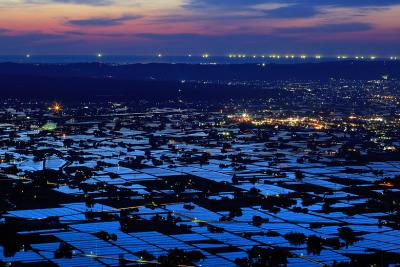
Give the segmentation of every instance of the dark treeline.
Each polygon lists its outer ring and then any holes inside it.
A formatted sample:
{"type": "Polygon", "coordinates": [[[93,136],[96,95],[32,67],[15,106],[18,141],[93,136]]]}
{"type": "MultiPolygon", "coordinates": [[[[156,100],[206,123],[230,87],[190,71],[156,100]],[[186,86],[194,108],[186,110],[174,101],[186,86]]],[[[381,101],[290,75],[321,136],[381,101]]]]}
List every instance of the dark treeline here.
{"type": "Polygon", "coordinates": [[[54,64],[32,64],[0,63],[0,75],[14,75],[72,77],[105,78],[121,80],[161,80],[165,81],[192,80],[226,81],[239,80],[290,80],[294,79],[299,80],[325,80],[331,78],[357,79],[362,80],[379,79],[384,75],[389,75],[395,78],[400,78],[400,62],[392,61],[342,61],[338,62],[311,63],[297,64],[267,64],[264,66],[256,64],[203,65],[201,64],[141,64],[119,65],[96,63],[54,64]]]}
{"type": "Polygon", "coordinates": [[[125,99],[137,100],[142,99],[155,101],[156,100],[175,100],[181,97],[188,100],[219,100],[232,98],[263,97],[273,96],[276,97],[285,93],[281,90],[271,90],[240,86],[231,86],[219,84],[185,83],[170,81],[142,81],[93,78],[71,77],[52,77],[30,76],[8,76],[0,75],[1,98],[13,97],[31,99],[39,99],[80,100],[94,100],[125,99]]]}
{"type": "Polygon", "coordinates": [[[304,80],[325,81],[331,78],[361,80],[381,79],[383,75],[388,75],[392,78],[400,78],[400,62],[365,62],[346,61],[342,62],[293,64],[271,64],[264,66],[255,64],[229,65],[159,64],[145,64],[115,65],[96,63],[62,64],[30,64],[0,63],[0,87],[1,97],[14,97],[34,99],[95,100],[115,98],[129,99],[172,100],[182,97],[188,100],[214,100],[256,97],[267,97],[272,96],[276,98],[286,93],[275,86],[267,89],[255,85],[254,81],[304,80]],[[227,85],[226,81],[252,81],[253,85],[227,85]],[[216,81],[225,81],[220,83],[216,81]]]}

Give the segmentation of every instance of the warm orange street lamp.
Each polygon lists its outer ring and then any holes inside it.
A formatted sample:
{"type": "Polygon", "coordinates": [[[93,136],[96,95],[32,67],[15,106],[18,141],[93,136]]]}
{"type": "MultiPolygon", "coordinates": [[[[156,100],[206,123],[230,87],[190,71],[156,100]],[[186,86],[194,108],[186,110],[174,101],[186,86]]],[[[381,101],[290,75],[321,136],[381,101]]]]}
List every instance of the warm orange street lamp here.
{"type": "Polygon", "coordinates": [[[49,109],[56,113],[58,113],[62,111],[62,107],[61,104],[60,104],[56,102],[54,102],[49,109]]]}

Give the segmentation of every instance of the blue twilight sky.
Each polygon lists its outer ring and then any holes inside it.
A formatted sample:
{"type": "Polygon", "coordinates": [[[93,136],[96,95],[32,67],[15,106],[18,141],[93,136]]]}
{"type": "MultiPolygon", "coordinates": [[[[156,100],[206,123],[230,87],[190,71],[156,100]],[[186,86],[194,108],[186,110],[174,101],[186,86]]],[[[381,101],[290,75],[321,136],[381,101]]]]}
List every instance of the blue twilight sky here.
{"type": "Polygon", "coordinates": [[[277,53],[336,54],[362,55],[372,54],[388,56],[400,54],[400,1],[388,0],[0,0],[0,55],[10,55],[30,53],[35,54],[91,54],[95,53],[149,55],[160,53],[167,55],[201,54],[224,55],[231,53],[264,54],[277,53]]]}

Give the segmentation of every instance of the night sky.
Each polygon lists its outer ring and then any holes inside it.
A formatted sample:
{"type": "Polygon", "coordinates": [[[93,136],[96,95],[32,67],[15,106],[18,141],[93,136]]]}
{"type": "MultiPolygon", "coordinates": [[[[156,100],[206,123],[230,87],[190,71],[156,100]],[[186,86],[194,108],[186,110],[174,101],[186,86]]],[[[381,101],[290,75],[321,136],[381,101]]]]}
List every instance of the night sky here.
{"type": "Polygon", "coordinates": [[[340,54],[375,54],[385,56],[400,54],[400,1],[387,0],[155,0],[0,0],[0,55],[13,55],[29,53],[44,54],[91,54],[100,52],[106,54],[120,54],[149,55],[160,53],[168,55],[179,55],[208,53],[212,55],[225,55],[229,53],[306,53],[335,55],[340,54]]]}

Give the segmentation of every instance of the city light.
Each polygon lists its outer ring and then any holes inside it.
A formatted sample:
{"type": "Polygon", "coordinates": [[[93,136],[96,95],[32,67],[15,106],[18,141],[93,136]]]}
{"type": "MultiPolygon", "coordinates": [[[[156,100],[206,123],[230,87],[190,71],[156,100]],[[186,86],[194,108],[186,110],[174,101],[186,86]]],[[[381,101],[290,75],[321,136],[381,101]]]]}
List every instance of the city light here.
{"type": "Polygon", "coordinates": [[[62,105],[57,102],[54,102],[49,108],[49,110],[54,111],[52,112],[58,113],[62,111],[62,105]]]}

